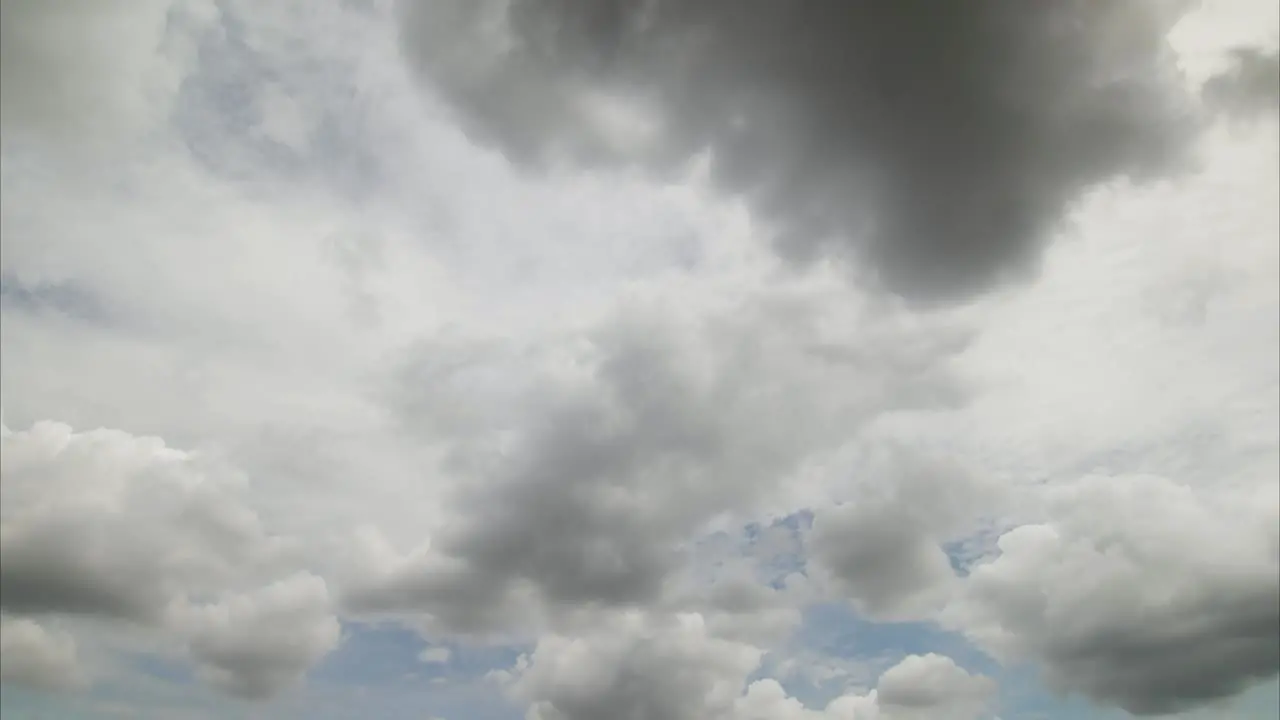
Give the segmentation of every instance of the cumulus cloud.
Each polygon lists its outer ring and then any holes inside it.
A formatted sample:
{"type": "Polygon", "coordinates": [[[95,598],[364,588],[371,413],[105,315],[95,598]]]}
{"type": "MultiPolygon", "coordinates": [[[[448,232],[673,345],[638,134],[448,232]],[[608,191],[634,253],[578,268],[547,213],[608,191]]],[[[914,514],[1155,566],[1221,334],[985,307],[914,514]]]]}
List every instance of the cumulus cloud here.
{"type": "Polygon", "coordinates": [[[615,718],[642,718],[656,720],[700,720],[727,716],[740,692],[743,678],[758,664],[761,652],[750,645],[710,637],[702,616],[695,614],[656,618],[632,613],[608,619],[595,631],[575,636],[542,638],[515,680],[512,693],[529,707],[529,720],[607,720],[615,718]]]}
{"type": "Polygon", "coordinates": [[[948,557],[939,545],[907,515],[870,506],[852,505],[822,513],[815,522],[814,546],[816,557],[836,577],[837,581],[860,610],[873,617],[888,619],[906,619],[927,614],[930,607],[938,603],[937,592],[944,591],[953,574],[948,557]]]}
{"type": "Polygon", "coordinates": [[[777,249],[791,258],[851,250],[885,286],[915,298],[932,299],[968,293],[1035,267],[1046,238],[1074,198],[1089,185],[1120,175],[1143,176],[1162,171],[1177,156],[1187,134],[1188,107],[1165,36],[1185,3],[1060,2],[1027,4],[993,0],[939,8],[916,3],[642,2],[638,0],[493,0],[404,4],[403,43],[424,76],[462,114],[475,136],[500,147],[519,163],[635,163],[665,171],[707,150],[720,186],[748,197],[759,214],[781,227],[777,249]]]}
{"type": "MultiPolygon", "coordinates": [[[[673,322],[665,304],[621,310],[587,332],[541,347],[470,351],[426,346],[413,355],[395,392],[407,421],[437,433],[455,433],[450,469],[474,480],[458,495],[455,520],[432,539],[432,553],[352,591],[354,609],[384,612],[418,609],[439,615],[449,626],[478,629],[512,619],[508,609],[530,594],[556,608],[595,603],[614,605],[656,602],[680,562],[679,545],[718,514],[749,510],[807,456],[835,446],[869,419],[898,407],[949,406],[963,396],[944,363],[958,345],[916,341],[925,328],[898,324],[892,316],[864,322],[866,342],[896,348],[908,360],[895,366],[847,353],[833,358],[822,311],[803,296],[798,302],[748,298],[739,309],[702,311],[683,322],[673,322]]],[[[857,349],[875,359],[874,349],[857,349]]]]}
{"type": "Polygon", "coordinates": [[[908,656],[882,674],[875,688],[864,694],[844,694],[830,701],[823,710],[813,710],[789,694],[776,680],[768,678],[752,682],[735,704],[734,720],[879,720],[972,720],[986,716],[994,706],[997,689],[996,682],[982,675],[972,674],[960,667],[949,657],[932,653],[908,656]]]}
{"type": "Polygon", "coordinates": [[[846,503],[817,512],[810,541],[813,561],[833,579],[841,597],[848,597],[861,612],[873,617],[898,620],[929,616],[945,602],[956,574],[941,544],[964,532],[980,511],[991,512],[997,495],[958,465],[911,457],[904,449],[891,450],[886,460],[867,468],[866,491],[846,503]]]}
{"type": "Polygon", "coordinates": [[[975,718],[989,707],[996,689],[993,680],[979,675],[971,675],[949,658],[934,653],[922,656],[909,656],[880,677],[876,690],[877,703],[882,712],[890,718],[956,718],[975,718]]]}
{"type": "Polygon", "coordinates": [[[608,718],[657,720],[973,720],[991,708],[997,686],[989,678],[969,673],[941,655],[909,656],[882,674],[876,688],[865,694],[845,694],[831,701],[823,710],[809,709],[770,677],[746,684],[747,677],[758,665],[762,652],[750,645],[716,638],[698,613],[659,617],[631,614],[613,617],[589,632],[570,637],[547,637],[517,666],[510,688],[516,698],[528,704],[530,720],[594,720],[608,718]]]}
{"type": "Polygon", "coordinates": [[[203,676],[213,685],[235,695],[250,699],[267,698],[298,682],[308,669],[337,646],[341,628],[333,613],[326,584],[321,578],[303,572],[251,592],[233,595],[211,604],[195,605],[184,602],[169,609],[169,623],[187,642],[203,676]]]}
{"type": "Polygon", "coordinates": [[[865,696],[853,695],[842,696],[834,701],[824,710],[814,710],[806,707],[802,702],[788,695],[784,687],[771,677],[750,683],[744,695],[735,702],[735,719],[740,720],[830,720],[834,718],[853,718],[857,720],[879,720],[881,716],[876,700],[874,691],[865,696]]]}
{"type": "Polygon", "coordinates": [[[809,709],[795,699],[787,696],[784,689],[773,679],[757,680],[749,686],[745,695],[737,701],[735,720],[907,720],[976,720],[992,708],[997,688],[995,682],[985,676],[972,674],[960,667],[949,657],[932,653],[908,656],[882,674],[875,688],[864,695],[846,694],[831,701],[823,711],[809,709]]]}
{"type": "MultiPolygon", "coordinates": [[[[131,623],[134,627],[184,639],[205,676],[217,686],[247,697],[263,698],[285,687],[337,644],[338,628],[323,580],[304,574],[259,587],[293,563],[287,540],[265,532],[257,515],[236,497],[243,479],[230,469],[167,446],[160,440],[107,429],[78,433],[61,423],[42,422],[23,432],[4,429],[0,492],[0,605],[7,614],[27,616],[70,616],[131,623]],[[220,598],[207,606],[192,598],[220,598]]],[[[32,657],[48,667],[74,659],[72,640],[47,635],[29,619],[15,619],[14,643],[44,642],[49,649],[32,657]]]]}
{"type": "Polygon", "coordinates": [[[0,544],[5,558],[0,570],[0,604],[7,612],[72,614],[149,622],[158,620],[168,602],[179,593],[213,589],[257,565],[265,568],[282,553],[284,540],[267,534],[255,513],[234,496],[240,477],[213,464],[203,467],[193,455],[167,447],[159,438],[135,437],[121,431],[100,429],[79,434],[60,422],[41,422],[27,430],[6,433],[3,439],[3,506],[0,510],[0,544]]]}
{"type": "Polygon", "coordinates": [[[952,622],[1005,661],[1031,660],[1039,663],[1050,686],[1119,706],[1135,714],[1166,714],[1228,696],[1280,674],[1280,533],[1273,487],[1262,484],[1245,491],[1198,491],[1163,478],[1147,476],[1094,476],[1052,491],[1047,522],[1016,527],[999,539],[1000,557],[973,570],[962,598],[948,612],[952,622]]]}
{"type": "Polygon", "coordinates": [[[0,683],[22,685],[48,691],[63,691],[75,689],[83,685],[87,676],[79,661],[76,643],[71,636],[61,631],[48,629],[34,620],[0,615],[0,683]]]}
{"type": "Polygon", "coordinates": [[[719,637],[770,646],[786,638],[801,622],[801,607],[806,603],[808,587],[803,576],[792,574],[779,581],[764,582],[750,575],[745,569],[736,571],[730,569],[706,586],[694,588],[686,598],[675,597],[673,604],[678,607],[687,604],[697,609],[705,617],[709,627],[719,637]]]}

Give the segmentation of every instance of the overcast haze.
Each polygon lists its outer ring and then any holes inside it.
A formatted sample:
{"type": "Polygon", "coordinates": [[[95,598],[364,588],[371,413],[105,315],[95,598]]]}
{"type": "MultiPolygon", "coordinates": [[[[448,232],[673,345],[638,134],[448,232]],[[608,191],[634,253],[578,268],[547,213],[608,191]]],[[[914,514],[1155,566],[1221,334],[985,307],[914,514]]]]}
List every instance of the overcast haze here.
{"type": "Polygon", "coordinates": [[[1,0],[0,402],[0,710],[6,718],[364,718],[462,720],[962,720],[1163,717],[1196,720],[1280,717],[1280,9],[1262,0],[905,2],[776,0],[298,0],[1,0]]]}

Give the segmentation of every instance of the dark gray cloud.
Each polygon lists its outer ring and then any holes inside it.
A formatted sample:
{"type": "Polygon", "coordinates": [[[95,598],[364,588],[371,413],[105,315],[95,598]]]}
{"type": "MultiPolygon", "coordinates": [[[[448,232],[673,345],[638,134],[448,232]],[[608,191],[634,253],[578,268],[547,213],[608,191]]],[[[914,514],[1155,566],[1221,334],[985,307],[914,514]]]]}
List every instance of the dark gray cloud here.
{"type": "Polygon", "coordinates": [[[14,536],[3,543],[4,561],[0,565],[0,609],[15,613],[61,613],[98,616],[139,621],[154,620],[166,599],[164,592],[153,580],[155,550],[124,538],[104,538],[80,521],[47,524],[14,536]],[[110,543],[110,552],[103,553],[103,541],[110,543]]]}
{"type": "Polygon", "coordinates": [[[1231,67],[1207,81],[1202,91],[1206,101],[1215,108],[1235,116],[1247,116],[1265,112],[1274,113],[1280,110],[1280,50],[1266,50],[1259,48],[1240,48],[1235,51],[1231,67]]]}
{"type": "Polygon", "coordinates": [[[1110,627],[1061,641],[1045,658],[1053,673],[1049,679],[1061,685],[1086,687],[1094,698],[1120,706],[1136,715],[1161,715],[1187,710],[1209,702],[1232,697],[1257,683],[1276,677],[1280,669],[1280,590],[1275,583],[1256,582],[1253,587],[1228,590],[1213,600],[1181,605],[1167,622],[1110,627]]]}
{"type": "Polygon", "coordinates": [[[201,588],[271,556],[274,539],[263,534],[255,514],[212,492],[172,487],[188,479],[181,474],[187,469],[160,455],[131,467],[110,457],[109,451],[144,453],[150,449],[139,443],[131,448],[124,434],[113,437],[105,431],[95,437],[73,436],[72,451],[19,468],[40,438],[27,432],[4,444],[16,460],[5,463],[5,481],[17,489],[3,494],[9,506],[0,525],[7,531],[0,543],[5,559],[0,565],[0,610],[21,614],[68,614],[155,623],[179,588],[201,588]],[[78,493],[82,495],[46,501],[43,507],[31,499],[39,496],[34,484],[45,479],[50,495],[78,493]],[[120,479],[133,484],[117,496],[108,495],[120,479]],[[128,513],[112,509],[109,502],[131,502],[128,513]],[[108,497],[83,498],[96,490],[108,497]],[[83,486],[97,480],[98,488],[83,486]],[[81,458],[66,457],[80,452],[81,458]]]}
{"type": "Polygon", "coordinates": [[[713,177],[724,190],[748,197],[759,216],[777,225],[777,250],[798,261],[822,255],[853,256],[869,281],[924,302],[961,296],[1035,269],[1042,245],[1073,200],[1089,185],[1122,175],[1141,177],[1168,170],[1192,127],[1190,99],[1177,76],[1165,35],[1185,3],[984,0],[961,3],[847,1],[710,0],[694,3],[671,0],[446,0],[403,4],[405,53],[434,88],[456,109],[473,135],[530,168],[561,162],[638,164],[661,173],[676,170],[699,152],[710,151],[713,177]]]}

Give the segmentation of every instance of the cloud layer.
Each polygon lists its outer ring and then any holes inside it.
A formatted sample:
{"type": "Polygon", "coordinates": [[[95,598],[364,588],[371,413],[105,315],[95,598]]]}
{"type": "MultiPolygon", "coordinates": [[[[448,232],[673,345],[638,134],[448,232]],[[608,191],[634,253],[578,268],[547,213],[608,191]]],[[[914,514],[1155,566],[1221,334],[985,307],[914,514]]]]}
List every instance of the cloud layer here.
{"type": "Polygon", "coordinates": [[[957,6],[861,2],[501,0],[79,3],[5,0],[3,11],[0,540],[0,710],[15,717],[432,718],[487,720],[980,720],[1091,715],[1274,717],[1280,629],[1280,260],[1272,2],[972,2],[957,6]]]}

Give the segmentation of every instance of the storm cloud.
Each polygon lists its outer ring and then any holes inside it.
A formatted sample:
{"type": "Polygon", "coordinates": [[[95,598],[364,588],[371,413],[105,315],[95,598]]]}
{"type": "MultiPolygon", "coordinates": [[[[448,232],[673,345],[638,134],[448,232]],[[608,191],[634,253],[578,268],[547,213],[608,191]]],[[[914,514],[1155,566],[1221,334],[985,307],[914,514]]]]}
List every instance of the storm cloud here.
{"type": "Polygon", "coordinates": [[[403,47],[423,77],[463,117],[471,134],[525,167],[636,165],[659,173],[676,172],[696,156],[709,157],[712,176],[723,191],[747,198],[756,216],[775,229],[775,248],[792,261],[834,256],[848,258],[862,279],[918,301],[954,299],[1035,270],[1043,245],[1082,190],[1119,176],[1146,178],[1172,168],[1193,126],[1192,99],[1180,83],[1165,36],[1185,4],[1088,1],[1025,3],[997,0],[960,3],[886,2],[602,0],[449,1],[403,5],[403,47]]]}

